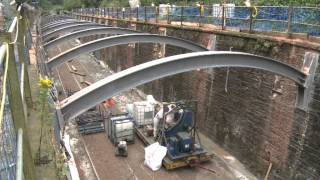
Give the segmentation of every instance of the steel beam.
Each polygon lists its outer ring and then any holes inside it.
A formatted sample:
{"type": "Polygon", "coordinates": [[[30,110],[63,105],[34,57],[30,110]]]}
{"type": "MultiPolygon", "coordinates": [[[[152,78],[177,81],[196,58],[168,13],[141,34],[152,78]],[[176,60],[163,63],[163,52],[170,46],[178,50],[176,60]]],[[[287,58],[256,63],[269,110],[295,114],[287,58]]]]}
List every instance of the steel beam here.
{"type": "Polygon", "coordinates": [[[82,54],[95,51],[101,49],[118,45],[126,44],[131,43],[164,43],[184,48],[193,51],[209,51],[206,48],[194,43],[190,41],[185,40],[169,36],[165,36],[150,34],[131,34],[127,35],[121,35],[108,37],[95,40],[81,45],[73,48],[54,57],[50,59],[47,63],[48,68],[51,69],[54,67],[66,62],[82,54]]]}
{"type": "Polygon", "coordinates": [[[63,23],[68,22],[78,22],[81,20],[73,19],[65,19],[61,20],[58,20],[45,24],[41,26],[41,29],[47,28],[54,25],[63,23]]]}
{"type": "Polygon", "coordinates": [[[68,17],[70,18],[64,18],[56,19],[56,20],[44,23],[45,20],[44,20],[42,16],[42,22],[44,22],[39,25],[42,27],[42,28],[56,23],[66,21],[64,22],[71,21],[78,21],[80,20],[74,18],[68,17]]]}
{"type": "Polygon", "coordinates": [[[106,25],[99,24],[93,23],[91,24],[80,24],[72,25],[64,27],[48,32],[42,36],[43,42],[45,42],[54,37],[62,33],[68,33],[73,31],[82,30],[89,28],[98,27],[106,27],[106,25]]]}
{"type": "Polygon", "coordinates": [[[78,31],[68,34],[65,35],[51,41],[47,43],[43,46],[46,50],[50,48],[54,47],[61,43],[74,39],[88,36],[92,35],[109,34],[131,34],[140,33],[136,31],[130,29],[115,27],[101,27],[97,28],[92,28],[84,30],[78,31]]]}
{"type": "MultiPolygon", "coordinates": [[[[105,100],[122,92],[154,80],[180,73],[199,69],[210,68],[230,67],[251,68],[265,70],[288,78],[294,81],[299,86],[298,90],[304,89],[307,78],[307,75],[295,68],[275,60],[263,57],[245,53],[224,51],[209,51],[205,52],[200,52],[190,53],[168,57],[152,61],[132,67],[107,77],[77,92],[60,103],[60,108],[65,120],[71,119],[77,116],[91,108],[99,104],[105,100]]],[[[299,94],[298,99],[305,98],[299,94]]],[[[304,104],[297,104],[298,107],[302,105],[304,104]]]]}
{"type": "Polygon", "coordinates": [[[42,17],[41,20],[41,26],[51,23],[55,21],[63,20],[67,19],[71,19],[73,17],[61,16],[52,16],[54,17],[50,16],[45,16],[47,17],[42,17]]]}
{"type": "Polygon", "coordinates": [[[63,22],[55,24],[52,25],[45,28],[41,28],[41,32],[44,33],[52,31],[56,29],[57,29],[68,26],[78,24],[92,24],[92,22],[86,21],[66,21],[68,22],[63,22]]]}

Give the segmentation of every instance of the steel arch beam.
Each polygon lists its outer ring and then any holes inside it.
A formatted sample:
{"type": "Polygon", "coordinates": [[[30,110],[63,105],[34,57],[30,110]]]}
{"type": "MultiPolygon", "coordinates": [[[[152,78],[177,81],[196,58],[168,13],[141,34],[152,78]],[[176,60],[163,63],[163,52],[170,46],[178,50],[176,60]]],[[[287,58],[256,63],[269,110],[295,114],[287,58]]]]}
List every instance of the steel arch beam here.
{"type": "MultiPolygon", "coordinates": [[[[76,21],[72,20],[69,20],[71,21],[55,21],[52,23],[48,24],[48,25],[41,28],[41,31],[45,33],[46,31],[50,30],[50,29],[55,27],[58,29],[59,28],[61,27],[56,27],[57,26],[65,24],[67,25],[74,24],[80,24],[84,23],[77,20],[76,21]]],[[[89,23],[88,21],[87,23],[89,23]]]]}
{"type": "Polygon", "coordinates": [[[106,27],[106,25],[91,23],[93,24],[80,24],[72,25],[60,28],[50,32],[48,32],[42,36],[43,42],[45,42],[49,40],[49,39],[54,37],[62,33],[70,32],[74,31],[81,30],[89,28],[98,27],[106,27]]]}
{"type": "Polygon", "coordinates": [[[93,24],[92,22],[84,21],[66,21],[68,22],[63,22],[55,24],[52,25],[46,28],[42,28],[41,31],[44,32],[49,32],[54,30],[57,29],[68,26],[78,24],[93,24]]]}
{"type": "Polygon", "coordinates": [[[47,26],[52,25],[56,23],[59,23],[65,21],[65,22],[70,21],[78,21],[80,20],[76,19],[70,17],[68,18],[62,18],[56,19],[53,21],[45,23],[41,23],[41,28],[43,28],[47,26]]]}
{"type": "MultiPolygon", "coordinates": [[[[168,57],[152,61],[132,67],[107,77],[83,89],[71,96],[67,98],[60,103],[60,108],[65,120],[73,118],[79,115],[94,106],[99,104],[109,98],[122,92],[154,80],[180,73],[199,69],[208,68],[231,67],[253,68],[267,71],[284,76],[294,81],[300,86],[299,90],[303,90],[307,77],[304,73],[292,67],[278,61],[263,57],[245,53],[224,51],[209,51],[205,52],[200,52],[190,53],[168,57]]],[[[298,92],[300,100],[305,97],[298,92]]]]}
{"type": "Polygon", "coordinates": [[[49,15],[51,16],[46,16],[41,18],[41,26],[51,23],[55,21],[66,19],[72,19],[70,18],[74,19],[75,18],[64,16],[53,16],[49,15]]]}
{"type": "Polygon", "coordinates": [[[64,16],[58,15],[60,16],[55,15],[55,16],[50,15],[48,16],[44,16],[44,17],[42,16],[41,20],[41,24],[42,26],[53,22],[53,21],[57,21],[71,19],[76,19],[76,18],[68,16],[64,16]]]}
{"type": "Polygon", "coordinates": [[[59,24],[66,22],[79,22],[79,20],[75,19],[64,19],[62,20],[58,20],[45,24],[41,26],[41,29],[47,28],[54,25],[59,24]]]}
{"type": "Polygon", "coordinates": [[[152,34],[130,34],[128,35],[121,35],[108,37],[95,40],[81,45],[73,48],[54,57],[50,59],[47,63],[48,68],[51,69],[54,67],[66,62],[82,54],[95,51],[101,49],[118,45],[126,44],[131,43],[164,43],[180,47],[194,51],[209,51],[206,48],[194,43],[190,41],[168,36],[163,36],[152,34]]]}
{"type": "Polygon", "coordinates": [[[44,49],[48,49],[56,46],[61,43],[66,42],[66,41],[82,37],[90,36],[91,35],[110,34],[135,34],[140,32],[133,30],[124,28],[114,27],[100,27],[98,28],[92,28],[84,30],[78,31],[68,34],[65,35],[46,43],[46,44],[43,45],[44,49]]]}

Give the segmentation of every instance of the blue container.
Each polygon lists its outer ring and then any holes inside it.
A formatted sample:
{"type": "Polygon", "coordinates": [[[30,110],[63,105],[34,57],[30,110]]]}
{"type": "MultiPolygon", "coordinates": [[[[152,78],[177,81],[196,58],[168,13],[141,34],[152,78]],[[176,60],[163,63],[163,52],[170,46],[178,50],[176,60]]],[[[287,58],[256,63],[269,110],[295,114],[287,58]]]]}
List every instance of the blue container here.
{"type": "Polygon", "coordinates": [[[169,139],[169,143],[168,150],[172,157],[173,156],[177,156],[179,153],[179,143],[177,138],[173,136],[174,137],[170,137],[169,139]]]}
{"type": "Polygon", "coordinates": [[[178,135],[177,136],[179,143],[179,149],[180,153],[187,153],[191,152],[193,143],[193,141],[189,133],[185,132],[180,132],[176,134],[178,135]]]}

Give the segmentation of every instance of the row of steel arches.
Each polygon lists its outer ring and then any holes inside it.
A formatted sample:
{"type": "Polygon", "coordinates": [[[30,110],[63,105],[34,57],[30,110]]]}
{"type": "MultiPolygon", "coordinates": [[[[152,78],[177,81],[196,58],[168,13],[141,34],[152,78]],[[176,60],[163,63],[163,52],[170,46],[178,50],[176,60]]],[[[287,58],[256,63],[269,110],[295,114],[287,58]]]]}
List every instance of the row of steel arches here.
{"type": "Polygon", "coordinates": [[[86,21],[81,21],[70,18],[60,17],[51,17],[49,16],[44,18],[41,29],[43,45],[46,51],[64,42],[74,39],[91,35],[110,34],[116,35],[102,38],[85,43],[65,51],[53,57],[50,57],[46,63],[49,69],[56,67],[84,53],[92,52],[103,48],[110,47],[122,44],[135,43],[164,43],[184,48],[193,51],[192,53],[183,54],[159,59],[138,65],[127,69],[103,79],[83,89],[62,101],[60,105],[61,111],[66,120],[77,116],[106,99],[134,87],[154,80],[180,73],[204,68],[225,67],[242,67],[266,70],[293,80],[298,86],[297,106],[304,109],[306,102],[306,87],[308,83],[308,76],[303,73],[299,70],[275,60],[250,54],[237,52],[209,51],[204,47],[189,41],[173,37],[142,33],[130,29],[115,27],[111,27],[86,21]]]}

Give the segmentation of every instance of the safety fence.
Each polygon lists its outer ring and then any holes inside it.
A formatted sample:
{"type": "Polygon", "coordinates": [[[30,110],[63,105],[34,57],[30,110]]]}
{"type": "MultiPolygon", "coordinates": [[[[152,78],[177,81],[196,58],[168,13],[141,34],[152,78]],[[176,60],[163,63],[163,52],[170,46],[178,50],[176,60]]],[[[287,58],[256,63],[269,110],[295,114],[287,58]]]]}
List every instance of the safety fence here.
{"type": "Polygon", "coordinates": [[[27,65],[29,61],[29,56],[28,52],[31,45],[30,44],[31,35],[29,30],[30,24],[27,10],[24,5],[20,5],[15,12],[16,16],[11,19],[13,19],[9,28],[6,32],[0,32],[0,39],[1,43],[0,52],[0,95],[1,99],[0,106],[0,180],[29,179],[34,179],[34,170],[30,147],[27,135],[26,123],[27,113],[27,108],[31,101],[31,96],[26,74],[27,74],[27,65]]]}
{"type": "Polygon", "coordinates": [[[281,7],[271,6],[256,6],[250,7],[226,5],[228,6],[213,5],[211,6],[201,6],[197,7],[183,6],[174,6],[156,7],[156,6],[132,8],[128,7],[120,8],[116,7],[96,8],[84,8],[74,9],[73,12],[84,15],[93,15],[119,19],[132,20],[148,22],[156,22],[181,25],[200,26],[212,26],[213,28],[226,29],[231,29],[261,32],[275,32],[298,33],[304,33],[313,36],[320,36],[320,8],[314,7],[299,7],[285,6],[281,7]]]}

